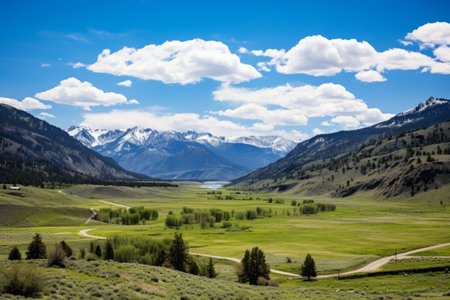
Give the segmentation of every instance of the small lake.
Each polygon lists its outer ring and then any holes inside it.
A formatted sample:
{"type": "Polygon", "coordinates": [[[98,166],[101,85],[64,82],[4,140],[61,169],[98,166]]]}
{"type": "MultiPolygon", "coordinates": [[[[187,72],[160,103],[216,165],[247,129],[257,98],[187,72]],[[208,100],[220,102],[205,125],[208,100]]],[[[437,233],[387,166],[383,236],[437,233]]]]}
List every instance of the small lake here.
{"type": "Polygon", "coordinates": [[[224,185],[228,184],[230,182],[228,181],[207,181],[202,183],[204,184],[200,186],[202,188],[215,190],[220,188],[224,185]]]}

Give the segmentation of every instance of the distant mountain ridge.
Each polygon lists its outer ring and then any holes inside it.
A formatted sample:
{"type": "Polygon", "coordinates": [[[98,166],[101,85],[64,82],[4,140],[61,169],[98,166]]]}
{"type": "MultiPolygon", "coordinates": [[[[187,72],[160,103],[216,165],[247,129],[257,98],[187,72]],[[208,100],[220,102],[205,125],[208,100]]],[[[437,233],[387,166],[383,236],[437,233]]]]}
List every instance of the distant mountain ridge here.
{"type": "Polygon", "coordinates": [[[7,182],[12,175],[18,178],[38,176],[40,181],[55,178],[65,178],[69,180],[75,176],[81,178],[85,176],[105,180],[130,180],[151,179],[147,176],[128,171],[119,166],[113,159],[104,156],[86,147],[63,130],[49,124],[45,121],[36,118],[30,114],[7,105],[0,104],[0,123],[1,129],[0,134],[1,156],[1,177],[7,182]]]}
{"type": "Polygon", "coordinates": [[[341,131],[329,134],[322,134],[301,142],[290,152],[283,158],[263,168],[257,170],[241,178],[234,180],[231,184],[242,186],[247,186],[258,185],[258,182],[265,180],[271,180],[275,178],[282,178],[300,169],[309,163],[320,160],[333,158],[342,154],[357,150],[360,146],[390,135],[395,135],[399,133],[426,127],[449,120],[450,118],[450,101],[446,99],[429,97],[429,99],[419,104],[414,108],[398,114],[390,119],[372,126],[350,131],[341,131]]]}
{"type": "Polygon", "coordinates": [[[183,132],[167,131],[159,131],[134,127],[124,130],[107,130],[73,126],[66,130],[72,136],[88,147],[102,154],[113,158],[124,168],[151,176],[168,179],[203,180],[228,180],[237,178],[277,160],[282,157],[295,146],[296,142],[277,136],[268,136],[258,137],[254,136],[231,138],[215,136],[209,133],[199,133],[192,131],[183,132]]]}

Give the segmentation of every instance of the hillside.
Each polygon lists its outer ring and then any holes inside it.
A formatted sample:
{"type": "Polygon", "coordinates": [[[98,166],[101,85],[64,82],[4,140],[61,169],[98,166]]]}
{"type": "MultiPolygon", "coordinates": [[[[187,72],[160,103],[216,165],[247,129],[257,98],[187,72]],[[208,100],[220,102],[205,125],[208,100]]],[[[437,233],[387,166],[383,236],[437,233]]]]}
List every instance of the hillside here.
{"type": "MultiPolygon", "coordinates": [[[[332,193],[337,196],[347,196],[361,190],[371,190],[377,187],[385,197],[396,196],[405,192],[418,177],[416,184],[414,188],[423,187],[425,182],[430,188],[428,179],[421,179],[424,174],[433,173],[432,177],[447,177],[449,157],[447,151],[449,139],[448,122],[444,122],[436,127],[432,126],[424,131],[417,129],[445,121],[450,117],[450,105],[448,100],[430,98],[413,109],[397,115],[389,120],[370,127],[352,131],[343,131],[331,134],[320,135],[301,143],[284,158],[243,178],[236,180],[234,184],[240,186],[249,186],[272,190],[322,194],[332,193]],[[412,158],[412,152],[421,154],[414,158],[420,158],[421,163],[406,161],[404,165],[401,161],[407,156],[412,158]],[[428,151],[435,161],[427,161],[428,151]],[[389,187],[389,191],[384,191],[387,185],[395,185],[395,187],[389,187]],[[417,169],[409,171],[410,165],[414,168],[417,163],[417,169]],[[403,137],[403,132],[413,131],[403,137]],[[398,180],[392,182],[388,179],[398,180]]],[[[437,183],[438,187],[447,183],[437,183]]]]}
{"type": "Polygon", "coordinates": [[[0,124],[1,128],[0,135],[1,154],[0,165],[0,181],[14,183],[14,181],[37,185],[44,181],[55,180],[67,182],[80,182],[85,179],[92,178],[97,178],[105,180],[135,180],[149,177],[130,172],[119,166],[113,159],[105,157],[86,147],[62,130],[34,117],[30,114],[6,105],[0,105],[0,124]]]}
{"type": "Polygon", "coordinates": [[[229,180],[243,176],[256,169],[273,162],[282,157],[296,145],[293,141],[275,136],[226,138],[214,136],[208,133],[163,131],[158,131],[150,129],[132,128],[124,130],[103,130],[72,126],[66,131],[72,136],[88,147],[106,156],[113,158],[126,169],[156,177],[170,179],[205,180],[229,180]]]}

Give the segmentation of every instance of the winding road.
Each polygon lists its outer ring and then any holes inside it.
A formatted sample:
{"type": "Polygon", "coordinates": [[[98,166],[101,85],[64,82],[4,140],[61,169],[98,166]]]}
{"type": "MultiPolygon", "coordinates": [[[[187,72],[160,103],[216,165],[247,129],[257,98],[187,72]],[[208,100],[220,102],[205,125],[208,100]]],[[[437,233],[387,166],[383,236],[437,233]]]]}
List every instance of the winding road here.
{"type": "MultiPolygon", "coordinates": [[[[408,251],[403,253],[398,253],[395,257],[395,255],[384,257],[372,262],[365,266],[361,268],[354,270],[337,274],[318,275],[317,278],[328,278],[349,275],[357,273],[372,272],[376,271],[382,266],[386,264],[397,256],[397,259],[406,259],[409,255],[420,252],[427,251],[446,246],[450,246],[450,243],[444,243],[440,244],[417,249],[408,251]]],[[[237,258],[218,256],[205,254],[195,253],[190,252],[190,254],[197,256],[209,257],[210,258],[226,260],[238,263],[242,261],[237,258]]],[[[93,228],[81,230],[78,234],[85,237],[104,240],[106,239],[105,237],[95,236],[88,234],[89,231],[93,230],[93,228]]],[[[286,272],[274,269],[271,269],[270,271],[277,274],[294,277],[300,277],[300,275],[295,273],[286,272]]]]}

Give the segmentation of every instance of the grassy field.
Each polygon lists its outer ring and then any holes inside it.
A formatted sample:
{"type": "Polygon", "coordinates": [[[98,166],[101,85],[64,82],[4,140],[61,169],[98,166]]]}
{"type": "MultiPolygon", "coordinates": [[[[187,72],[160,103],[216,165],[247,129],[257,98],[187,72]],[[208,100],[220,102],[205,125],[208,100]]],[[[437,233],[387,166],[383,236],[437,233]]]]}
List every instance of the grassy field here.
{"type": "MultiPolygon", "coordinates": [[[[8,216],[0,221],[0,258],[5,258],[12,247],[17,244],[23,253],[34,233],[41,233],[45,242],[49,245],[61,240],[68,242],[76,252],[82,247],[86,248],[91,239],[77,235],[80,230],[92,228],[91,235],[110,237],[118,235],[141,236],[157,239],[172,238],[175,232],[182,232],[185,240],[189,243],[191,252],[241,258],[246,249],[259,246],[265,253],[271,268],[297,273],[306,254],[311,253],[316,262],[319,275],[354,269],[378,258],[418,248],[448,242],[450,238],[450,208],[434,204],[429,204],[426,200],[413,203],[373,200],[355,197],[342,199],[322,197],[305,197],[288,194],[263,194],[252,192],[223,191],[222,196],[231,195],[235,198],[253,200],[218,200],[215,195],[210,195],[196,183],[180,183],[180,188],[139,188],[81,185],[69,187],[62,193],[57,190],[52,190],[27,187],[21,189],[21,195],[14,195],[8,190],[0,190],[0,207],[2,214],[8,216]],[[240,212],[259,207],[272,210],[272,217],[249,220],[231,220],[233,227],[221,229],[221,223],[216,223],[214,228],[202,229],[199,224],[182,226],[177,229],[169,229],[164,225],[165,215],[171,211],[177,215],[184,206],[197,209],[219,208],[228,211],[240,212]],[[139,225],[123,225],[109,224],[93,221],[84,225],[89,215],[89,208],[115,207],[99,200],[130,206],[142,206],[159,210],[159,219],[139,225]],[[313,215],[287,215],[293,208],[290,202],[294,200],[313,199],[317,202],[337,205],[336,211],[323,212],[313,215]],[[285,203],[276,203],[275,199],[282,199],[285,203]],[[241,230],[244,225],[250,229],[241,230]],[[269,204],[269,197],[274,200],[269,204]]],[[[220,280],[236,281],[234,263],[217,260],[220,280]]],[[[335,289],[335,280],[318,280],[314,288],[327,293],[335,289]]],[[[287,280],[282,276],[274,276],[283,287],[302,287],[311,284],[296,280],[287,280]]],[[[432,256],[447,256],[449,247],[430,251],[432,256]]],[[[420,282],[433,282],[434,278],[425,280],[424,274],[415,274],[420,282]]],[[[435,261],[422,260],[420,266],[435,265],[435,261]]],[[[379,289],[383,280],[371,279],[379,289]]],[[[449,283],[448,276],[439,275],[444,282],[449,283]]],[[[401,276],[392,276],[401,282],[401,276]]]]}

